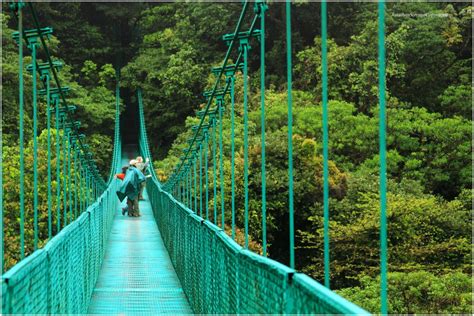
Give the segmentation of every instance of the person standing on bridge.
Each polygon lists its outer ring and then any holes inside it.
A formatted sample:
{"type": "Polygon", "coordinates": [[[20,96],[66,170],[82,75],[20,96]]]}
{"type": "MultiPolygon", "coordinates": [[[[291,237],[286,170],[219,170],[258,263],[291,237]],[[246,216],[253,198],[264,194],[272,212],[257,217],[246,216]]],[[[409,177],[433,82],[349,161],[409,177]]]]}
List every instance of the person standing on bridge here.
{"type": "MultiPolygon", "coordinates": [[[[149,165],[149,158],[146,158],[146,162],[144,164],[143,159],[143,157],[139,156],[136,159],[137,163],[136,166],[144,175],[149,165]]],[[[143,182],[141,185],[139,194],[138,199],[140,200],[144,200],[143,197],[143,191],[145,187],[146,183],[147,182],[143,182]]]]}
{"type": "Polygon", "coordinates": [[[140,216],[139,209],[138,196],[140,192],[141,185],[146,179],[142,172],[136,167],[137,161],[134,159],[130,161],[130,165],[125,175],[125,177],[119,191],[116,192],[118,197],[121,202],[127,197],[127,207],[128,215],[132,217],[136,217],[140,216]]]}

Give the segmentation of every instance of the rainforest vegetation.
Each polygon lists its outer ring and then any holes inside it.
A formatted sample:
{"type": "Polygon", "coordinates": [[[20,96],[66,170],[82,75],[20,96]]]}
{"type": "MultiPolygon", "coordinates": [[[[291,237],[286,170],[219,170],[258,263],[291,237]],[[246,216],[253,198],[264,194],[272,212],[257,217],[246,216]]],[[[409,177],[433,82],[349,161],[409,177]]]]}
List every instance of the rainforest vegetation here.
{"type": "MultiPolygon", "coordinates": [[[[386,11],[387,99],[389,313],[472,313],[472,188],[471,149],[472,67],[472,8],[468,2],[389,3],[386,11]]],[[[70,101],[78,107],[76,113],[104,178],[108,175],[113,143],[116,74],[120,72],[123,138],[133,135],[134,92],[139,86],[143,89],[147,128],[156,171],[162,182],[167,180],[192,135],[191,126],[199,122],[196,113],[206,104],[202,93],[215,82],[210,68],[220,65],[227,49],[221,35],[233,32],[242,3],[109,3],[51,2],[36,4],[41,25],[53,27],[54,33],[49,42],[53,56],[64,63],[59,78],[71,87],[70,101]]],[[[329,3],[328,8],[328,38],[331,280],[332,289],[371,312],[379,311],[379,237],[377,8],[375,3],[329,3]]],[[[293,42],[294,192],[297,269],[321,282],[323,278],[321,54],[320,3],[303,1],[293,5],[293,42]]],[[[285,13],[283,3],[270,3],[266,23],[266,157],[268,253],[272,259],[288,264],[288,193],[285,13]]],[[[6,5],[2,3],[2,69],[3,187],[6,266],[10,267],[19,260],[18,213],[19,188],[18,111],[18,46],[11,37],[18,24],[6,5]]],[[[259,42],[253,41],[249,57],[249,134],[250,233],[254,250],[261,250],[261,202],[260,75],[259,42]]],[[[237,226],[243,229],[243,165],[242,76],[236,75],[236,194],[237,226]]],[[[26,167],[32,169],[31,76],[25,69],[26,149],[26,167]]],[[[225,190],[230,193],[230,116],[227,110],[224,119],[225,190]]],[[[45,178],[45,104],[40,101],[39,142],[40,177],[45,178]]],[[[42,243],[46,242],[46,185],[43,180],[40,184],[40,223],[42,243]]],[[[28,172],[25,181],[27,218],[31,218],[32,175],[28,172]]],[[[26,222],[27,238],[32,235],[32,219],[26,222]]],[[[25,15],[25,28],[32,27],[31,17],[25,15]]],[[[230,210],[230,194],[225,195],[226,210],[230,210]]],[[[26,66],[32,60],[28,52],[23,59],[26,66]]],[[[33,245],[27,244],[29,254],[33,245]]]]}

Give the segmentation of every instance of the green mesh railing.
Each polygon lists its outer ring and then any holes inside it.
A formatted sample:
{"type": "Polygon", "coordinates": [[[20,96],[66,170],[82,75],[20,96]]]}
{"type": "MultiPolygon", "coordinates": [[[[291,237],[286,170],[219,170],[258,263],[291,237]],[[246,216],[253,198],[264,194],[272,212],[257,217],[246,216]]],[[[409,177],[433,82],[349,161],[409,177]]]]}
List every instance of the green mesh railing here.
{"type": "MultiPolygon", "coordinates": [[[[254,253],[241,247],[219,227],[199,216],[163,189],[153,169],[152,176],[147,182],[147,189],[154,215],[165,245],[185,293],[194,312],[198,314],[216,313],[229,314],[290,313],[329,314],[368,314],[367,312],[336,294],[309,277],[273,260],[254,253]]],[[[147,139],[141,90],[137,93],[140,125],[139,132],[139,150],[142,155],[151,158],[147,139]]]]}
{"type": "MultiPolygon", "coordinates": [[[[38,19],[32,3],[28,4],[36,28],[29,30],[23,30],[22,13],[25,4],[21,2],[11,4],[19,24],[19,31],[14,35],[19,43],[19,76],[20,136],[20,184],[24,179],[23,149],[23,40],[29,46],[34,62],[26,68],[33,74],[33,108],[37,106],[37,94],[46,97],[47,106],[48,152],[48,241],[43,248],[38,249],[38,213],[37,188],[35,188],[34,237],[34,252],[26,258],[24,234],[24,187],[20,185],[20,211],[21,260],[2,276],[2,314],[73,314],[86,313],[102,262],[117,202],[116,192],[120,183],[112,177],[120,167],[121,153],[119,111],[119,86],[117,80],[116,105],[114,137],[114,149],[109,178],[107,184],[102,178],[99,173],[85,140],[85,136],[79,133],[79,123],[74,120],[73,113],[74,107],[68,104],[65,95],[69,88],[61,87],[56,71],[60,69],[60,63],[52,60],[46,43],[47,35],[52,32],[52,28],[40,28],[38,19]],[[56,130],[64,130],[59,135],[62,140],[56,142],[57,149],[50,148],[51,120],[50,111],[55,115],[56,130]],[[36,46],[43,48],[47,58],[45,63],[36,62],[36,46]],[[57,196],[52,196],[52,181],[51,172],[55,168],[57,175],[57,196]],[[57,166],[52,166],[50,151],[57,150],[57,166]],[[57,228],[53,237],[53,211],[57,211],[56,220],[57,228]],[[37,75],[44,84],[44,90],[37,90],[37,75]],[[57,210],[52,210],[52,200],[57,198],[57,210]]],[[[36,151],[36,134],[37,118],[34,114],[34,138],[36,151]]],[[[3,250],[4,242],[2,233],[2,270],[4,261],[3,250]]],[[[36,181],[37,173],[36,160],[33,167],[36,181]]],[[[2,207],[2,230],[3,228],[3,211],[2,207]]]]}
{"type": "MultiPolygon", "coordinates": [[[[45,247],[36,251],[2,275],[2,310],[4,314],[59,314],[86,313],[102,262],[117,203],[116,192],[119,188],[120,182],[111,178],[106,189],[92,205],[74,221],[63,229],[47,243],[45,247]]],[[[119,126],[119,112],[117,106],[115,128],[114,155],[111,170],[114,175],[119,169],[120,164],[121,150],[119,126]]]]}
{"type": "Polygon", "coordinates": [[[74,221],[65,228],[42,248],[38,250],[20,262],[2,276],[2,311],[6,314],[59,314],[86,313],[102,262],[108,237],[117,203],[115,192],[117,188],[117,181],[113,181],[99,199],[74,221]]]}
{"type": "Polygon", "coordinates": [[[244,249],[236,243],[220,228],[198,216],[160,188],[156,180],[148,181],[147,187],[155,218],[175,269],[194,312],[199,313],[237,313],[262,314],[271,313],[352,314],[368,314],[367,312],[344,299],[307,276],[273,260],[244,249]]]}

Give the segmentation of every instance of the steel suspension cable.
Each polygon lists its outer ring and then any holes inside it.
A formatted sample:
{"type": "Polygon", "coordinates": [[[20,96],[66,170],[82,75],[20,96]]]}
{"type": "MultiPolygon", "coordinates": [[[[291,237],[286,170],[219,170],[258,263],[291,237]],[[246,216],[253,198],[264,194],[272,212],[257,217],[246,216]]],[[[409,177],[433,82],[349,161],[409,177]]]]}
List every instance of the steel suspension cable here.
{"type": "Polygon", "coordinates": [[[225,196],[224,187],[224,175],[223,152],[223,109],[224,111],[223,97],[218,99],[219,122],[219,149],[220,155],[219,159],[220,163],[220,191],[221,198],[220,196],[221,202],[221,227],[224,231],[225,227],[225,213],[224,194],[225,196]]]}
{"type": "Polygon", "coordinates": [[[197,207],[197,171],[196,160],[196,156],[194,156],[193,161],[193,168],[194,190],[194,208],[195,212],[198,208],[197,207]]]}
{"type": "Polygon", "coordinates": [[[69,209],[70,223],[74,220],[73,216],[72,205],[72,199],[71,180],[72,176],[71,173],[71,157],[71,146],[72,146],[70,137],[68,137],[68,165],[67,182],[68,201],[69,209]]]}
{"type": "MultiPolygon", "coordinates": [[[[240,31],[245,15],[248,9],[248,5],[249,5],[248,1],[245,1],[238,21],[235,29],[234,34],[228,46],[228,50],[227,51],[222,65],[222,69],[217,76],[217,78],[205,108],[203,117],[202,118],[189,145],[189,149],[191,149],[195,142],[197,137],[203,126],[204,121],[212,103],[213,98],[216,94],[217,89],[221,78],[224,72],[224,69],[230,57],[233,48],[237,40],[239,31],[240,31]]],[[[176,173],[179,173],[183,165],[185,160],[183,160],[176,170],[176,173]]],[[[186,159],[191,150],[188,150],[183,158],[186,159]]],[[[253,30],[253,28],[250,29],[253,30]]]]}
{"type": "Polygon", "coordinates": [[[216,160],[216,119],[214,115],[212,117],[212,124],[211,122],[212,130],[212,150],[213,162],[212,160],[213,166],[213,212],[214,210],[213,217],[213,223],[216,224],[217,222],[217,193],[216,174],[217,170],[216,165],[217,165],[216,160]]]}
{"type": "MultiPolygon", "coordinates": [[[[33,184],[33,197],[34,201],[33,205],[34,215],[34,250],[38,249],[38,163],[37,165],[38,157],[38,152],[37,135],[38,131],[37,96],[37,72],[36,65],[37,67],[36,56],[36,40],[34,37],[29,44],[30,49],[32,54],[32,89],[33,95],[32,99],[33,113],[33,184]]],[[[21,37],[19,39],[21,42],[21,37]]]]}
{"type": "Polygon", "coordinates": [[[230,89],[231,103],[231,203],[232,211],[231,217],[232,217],[231,221],[232,237],[235,241],[235,139],[235,93],[234,89],[235,83],[235,78],[233,74],[230,77],[231,91],[230,89]]]}
{"type": "Polygon", "coordinates": [[[378,4],[378,59],[379,67],[378,71],[379,91],[379,104],[380,108],[379,113],[379,145],[380,167],[380,238],[381,282],[380,286],[381,306],[381,314],[388,314],[387,293],[387,288],[388,284],[387,279],[387,239],[386,190],[387,190],[386,183],[387,179],[386,172],[386,115],[385,92],[386,87],[385,80],[385,1],[381,0],[378,4]]]}
{"type": "Polygon", "coordinates": [[[186,170],[187,192],[187,205],[190,210],[192,207],[192,202],[191,195],[192,197],[191,178],[191,173],[188,167],[186,170]]]}
{"type": "Polygon", "coordinates": [[[266,207],[266,179],[265,134],[265,12],[267,8],[265,3],[259,3],[260,25],[260,77],[261,109],[261,179],[262,177],[261,183],[262,187],[261,191],[262,199],[262,244],[263,256],[267,256],[267,242],[266,207]]]}
{"type": "MultiPolygon", "coordinates": [[[[20,259],[23,259],[25,254],[24,243],[24,214],[25,216],[24,207],[24,99],[23,64],[23,42],[20,36],[18,43],[19,45],[19,118],[20,122],[19,127],[20,171],[20,231],[20,259]]],[[[19,1],[17,5],[18,11],[18,30],[19,34],[23,34],[23,15],[22,11],[23,3],[19,1]]]]}
{"type": "Polygon", "coordinates": [[[63,128],[62,149],[63,158],[62,162],[63,186],[62,190],[63,208],[63,228],[67,226],[68,221],[67,220],[67,182],[66,176],[67,172],[67,154],[66,156],[67,148],[66,140],[67,138],[66,131],[66,127],[65,112],[62,120],[63,124],[63,128]]]}
{"type": "Polygon", "coordinates": [[[47,107],[46,111],[47,117],[47,178],[48,202],[47,200],[48,206],[48,239],[52,239],[52,190],[51,157],[51,103],[50,84],[50,80],[49,73],[45,73],[44,80],[46,84],[46,97],[47,107]]]}
{"type": "Polygon", "coordinates": [[[290,267],[295,269],[294,240],[294,224],[293,179],[293,155],[292,132],[292,82],[292,57],[291,34],[291,0],[286,0],[286,27],[287,61],[287,66],[288,104],[288,175],[289,179],[288,180],[289,185],[288,189],[289,199],[289,241],[290,267]]]}
{"type": "Polygon", "coordinates": [[[208,131],[206,130],[204,130],[204,140],[205,146],[204,144],[205,150],[205,173],[206,193],[206,220],[210,219],[209,218],[209,194],[208,185],[209,187],[208,172],[209,168],[208,167],[208,150],[209,152],[208,143],[208,131]]]}
{"type": "Polygon", "coordinates": [[[248,44],[246,41],[242,42],[241,40],[241,47],[243,51],[244,60],[243,77],[243,93],[244,101],[243,99],[244,121],[244,224],[245,244],[245,248],[248,248],[249,241],[248,238],[249,231],[248,230],[249,201],[248,182],[248,122],[248,44]]]}
{"type": "Polygon", "coordinates": [[[60,171],[60,159],[61,161],[60,152],[61,141],[60,138],[60,127],[59,129],[61,119],[59,113],[59,99],[55,97],[55,116],[56,138],[56,183],[57,181],[56,188],[56,193],[57,225],[57,233],[60,231],[61,227],[60,201],[60,188],[61,184],[60,171]]]}
{"type": "Polygon", "coordinates": [[[323,0],[321,4],[321,29],[322,49],[321,47],[322,55],[322,122],[323,132],[322,130],[323,138],[323,198],[324,244],[324,283],[327,288],[330,288],[330,262],[329,231],[329,178],[328,155],[328,80],[327,57],[327,5],[326,0],[323,0]]]}
{"type": "Polygon", "coordinates": [[[199,179],[200,183],[199,187],[200,193],[200,199],[199,216],[202,217],[203,205],[203,195],[202,186],[203,188],[202,170],[203,166],[202,165],[202,151],[203,147],[202,144],[200,144],[199,149],[199,179]]]}
{"type": "MultiPolygon", "coordinates": [[[[45,54],[55,81],[59,97],[63,102],[63,107],[67,110],[67,103],[66,98],[57,73],[52,60],[49,50],[40,27],[39,21],[34,7],[32,2],[29,2],[28,5],[30,9],[35,27],[38,33],[38,38],[40,39],[45,54]]],[[[85,146],[79,138],[79,145],[84,151],[85,146]]],[[[72,119],[66,114],[66,120],[70,120],[72,124],[72,119]]],[[[78,133],[75,128],[74,131],[77,135],[78,133]]],[[[23,34],[20,31],[19,34],[23,34]]],[[[95,166],[95,162],[93,165],[95,166]]]]}
{"type": "Polygon", "coordinates": [[[74,172],[73,176],[74,184],[74,217],[75,219],[78,217],[77,210],[77,198],[78,192],[77,187],[78,189],[77,176],[78,172],[77,159],[77,152],[76,143],[74,140],[73,144],[74,148],[73,158],[74,172]]]}

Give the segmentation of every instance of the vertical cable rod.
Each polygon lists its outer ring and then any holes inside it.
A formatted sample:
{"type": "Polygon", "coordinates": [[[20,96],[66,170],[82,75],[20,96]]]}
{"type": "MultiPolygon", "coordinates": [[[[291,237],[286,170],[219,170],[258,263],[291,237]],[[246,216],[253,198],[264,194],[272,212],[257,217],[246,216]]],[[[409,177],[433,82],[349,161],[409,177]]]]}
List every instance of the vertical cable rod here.
{"type": "Polygon", "coordinates": [[[224,187],[224,167],[223,160],[224,156],[223,155],[223,113],[224,107],[223,102],[223,98],[218,100],[219,122],[219,149],[220,159],[219,157],[220,165],[220,180],[221,212],[221,228],[225,231],[225,207],[224,198],[225,194],[224,187]]]}
{"type": "Polygon", "coordinates": [[[292,130],[293,121],[292,114],[292,58],[291,35],[291,0],[286,0],[286,31],[287,53],[287,66],[288,104],[288,177],[289,187],[288,191],[289,197],[289,239],[290,267],[295,268],[294,239],[294,218],[293,185],[293,153],[292,130]]]}
{"type": "Polygon", "coordinates": [[[266,173],[265,138],[265,13],[266,5],[262,3],[260,6],[260,21],[261,25],[260,46],[260,80],[261,88],[260,86],[261,100],[261,177],[261,181],[262,189],[261,187],[262,203],[262,240],[263,256],[267,257],[267,235],[266,212],[266,173]]]}
{"type": "Polygon", "coordinates": [[[19,118],[20,122],[19,127],[20,171],[20,259],[23,259],[25,254],[24,243],[24,218],[25,214],[24,209],[24,142],[24,93],[23,70],[23,42],[21,38],[21,34],[23,34],[23,23],[22,2],[18,1],[18,31],[20,35],[18,43],[19,45],[19,118]]]}
{"type": "Polygon", "coordinates": [[[328,79],[327,56],[327,5],[326,0],[321,1],[321,16],[322,60],[322,113],[323,157],[323,195],[324,247],[324,283],[327,288],[330,288],[330,251],[329,238],[330,240],[329,231],[329,178],[328,155],[328,79]]]}
{"type": "Polygon", "coordinates": [[[241,47],[243,51],[244,60],[243,77],[243,90],[243,94],[244,102],[243,100],[244,116],[244,221],[245,243],[245,248],[248,248],[249,240],[248,236],[249,232],[248,218],[249,214],[249,203],[248,180],[248,140],[248,45],[246,41],[241,42],[241,47]]]}
{"type": "Polygon", "coordinates": [[[385,91],[386,87],[385,82],[385,0],[380,0],[378,4],[378,57],[379,69],[378,73],[379,89],[379,104],[380,108],[379,113],[379,145],[380,167],[380,239],[381,281],[380,287],[381,305],[381,314],[387,314],[388,310],[387,301],[387,242],[386,193],[386,121],[386,114],[385,91]]]}
{"type": "Polygon", "coordinates": [[[232,239],[236,240],[235,239],[235,140],[234,142],[235,134],[235,95],[234,88],[235,82],[235,78],[233,75],[230,77],[231,83],[231,88],[230,92],[231,100],[231,209],[232,207],[231,214],[231,229],[232,239]]]}

